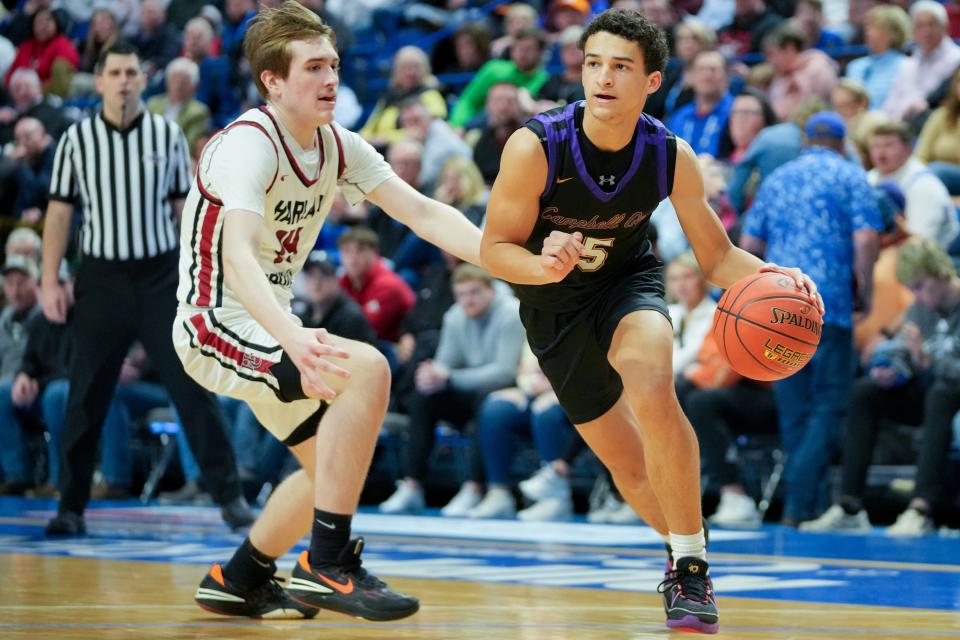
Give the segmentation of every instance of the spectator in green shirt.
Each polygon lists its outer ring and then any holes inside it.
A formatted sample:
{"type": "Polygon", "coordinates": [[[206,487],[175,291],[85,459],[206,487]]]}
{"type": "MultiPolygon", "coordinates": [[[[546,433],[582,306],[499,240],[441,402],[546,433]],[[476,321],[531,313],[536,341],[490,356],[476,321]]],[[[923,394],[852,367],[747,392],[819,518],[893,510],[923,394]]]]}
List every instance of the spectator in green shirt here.
{"type": "Polygon", "coordinates": [[[461,94],[450,117],[450,124],[455,127],[464,127],[470,120],[483,111],[487,93],[494,84],[505,82],[527,89],[531,95],[536,95],[549,78],[549,74],[543,69],[543,57],[546,40],[545,34],[540,29],[525,29],[517,33],[514,44],[510,47],[510,60],[492,60],[483,65],[461,94]]]}

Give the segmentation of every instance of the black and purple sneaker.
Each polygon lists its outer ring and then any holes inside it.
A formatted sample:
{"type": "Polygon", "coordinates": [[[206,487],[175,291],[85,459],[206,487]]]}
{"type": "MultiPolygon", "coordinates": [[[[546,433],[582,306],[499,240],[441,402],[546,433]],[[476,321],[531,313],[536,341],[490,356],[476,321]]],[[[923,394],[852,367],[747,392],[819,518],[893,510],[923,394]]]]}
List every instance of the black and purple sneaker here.
{"type": "Polygon", "coordinates": [[[710,567],[707,562],[695,557],[682,557],[677,560],[676,570],[666,572],[664,581],[659,585],[658,590],[664,597],[664,606],[667,617],[666,626],[672,629],[697,631],[710,634],[717,633],[719,629],[719,617],[712,585],[708,572],[710,567]]]}

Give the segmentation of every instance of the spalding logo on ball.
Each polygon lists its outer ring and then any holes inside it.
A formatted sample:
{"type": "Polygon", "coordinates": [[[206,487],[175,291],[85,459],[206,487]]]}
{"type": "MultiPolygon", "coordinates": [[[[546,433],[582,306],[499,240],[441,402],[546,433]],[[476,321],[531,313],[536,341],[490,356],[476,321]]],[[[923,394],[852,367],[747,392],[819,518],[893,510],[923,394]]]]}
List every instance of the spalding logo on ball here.
{"type": "Polygon", "coordinates": [[[713,326],[714,337],[721,353],[735,371],[745,377],[762,381],[779,380],[796,373],[813,357],[822,334],[822,318],[813,301],[792,279],[779,273],[769,272],[752,274],[738,281],[722,295],[715,312],[713,326]]]}

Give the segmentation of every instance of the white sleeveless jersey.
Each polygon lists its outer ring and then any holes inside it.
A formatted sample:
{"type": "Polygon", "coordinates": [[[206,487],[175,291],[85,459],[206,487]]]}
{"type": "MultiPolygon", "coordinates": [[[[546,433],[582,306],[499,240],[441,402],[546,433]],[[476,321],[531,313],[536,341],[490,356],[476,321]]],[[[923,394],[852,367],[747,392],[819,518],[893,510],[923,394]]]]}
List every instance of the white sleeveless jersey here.
{"type": "Polygon", "coordinates": [[[317,130],[318,143],[312,153],[302,151],[268,106],[246,112],[209,141],[200,156],[196,175],[182,212],[178,299],[181,310],[242,309],[242,305],[224,281],[222,243],[223,214],[233,209],[251,210],[264,216],[258,260],[283,308],[289,309],[293,277],[302,267],[316,241],[339,185],[350,203],[360,202],[371,191],[394,174],[381,155],[359,136],[335,124],[325,125],[317,130]]]}

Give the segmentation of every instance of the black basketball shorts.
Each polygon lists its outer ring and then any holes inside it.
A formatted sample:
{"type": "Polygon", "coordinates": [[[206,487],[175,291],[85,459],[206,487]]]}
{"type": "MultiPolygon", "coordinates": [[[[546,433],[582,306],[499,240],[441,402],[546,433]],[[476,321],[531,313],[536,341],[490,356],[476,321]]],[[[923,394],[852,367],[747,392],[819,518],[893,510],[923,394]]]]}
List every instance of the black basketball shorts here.
{"type": "Polygon", "coordinates": [[[622,380],[609,361],[608,352],[620,321],[631,312],[647,309],[658,311],[669,319],[664,289],[663,266],[629,274],[599,294],[585,308],[561,313],[546,311],[521,304],[520,314],[530,345],[569,419],[575,424],[582,424],[601,417],[615,405],[624,390],[622,380]]]}

